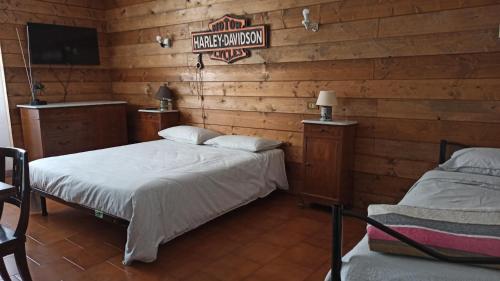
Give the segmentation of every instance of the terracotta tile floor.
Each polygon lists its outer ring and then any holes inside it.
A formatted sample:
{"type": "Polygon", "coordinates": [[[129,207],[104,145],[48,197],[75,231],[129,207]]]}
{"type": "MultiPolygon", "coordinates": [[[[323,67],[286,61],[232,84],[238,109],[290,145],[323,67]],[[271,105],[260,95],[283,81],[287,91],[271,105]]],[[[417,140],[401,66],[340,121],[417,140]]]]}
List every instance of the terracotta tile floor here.
{"type": "MultiPolygon", "coordinates": [[[[322,280],[329,268],[331,229],[329,213],[325,209],[311,208],[301,208],[297,206],[297,198],[288,194],[277,192],[268,197],[257,201],[221,217],[160,247],[157,261],[149,264],[136,262],[131,266],[123,266],[121,263],[126,236],[126,228],[104,222],[76,210],[49,200],[49,217],[36,214],[31,215],[28,233],[27,248],[31,273],[35,281],[110,281],[133,280],[161,281],[182,280],[220,281],[241,280],[264,281],[322,280]]],[[[344,251],[351,249],[364,234],[364,225],[356,221],[347,219],[344,226],[345,235],[349,238],[345,243],[344,251]]],[[[12,226],[17,219],[17,209],[10,207],[5,210],[2,223],[12,226]]],[[[11,275],[17,278],[17,270],[13,262],[13,258],[9,256],[6,260],[11,275]]]]}

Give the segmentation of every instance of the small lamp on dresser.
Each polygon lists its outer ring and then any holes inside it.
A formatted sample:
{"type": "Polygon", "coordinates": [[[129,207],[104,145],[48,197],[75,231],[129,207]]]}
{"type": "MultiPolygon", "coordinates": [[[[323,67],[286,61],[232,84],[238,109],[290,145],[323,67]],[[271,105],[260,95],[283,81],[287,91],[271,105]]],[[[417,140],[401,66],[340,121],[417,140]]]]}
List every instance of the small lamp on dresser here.
{"type": "Polygon", "coordinates": [[[173,94],[172,91],[168,88],[167,84],[161,85],[156,95],[156,99],[160,100],[160,111],[165,111],[174,109],[172,107],[173,94]]]}
{"type": "Polygon", "coordinates": [[[317,106],[321,106],[321,121],[331,121],[332,119],[332,106],[337,105],[337,101],[336,94],[334,91],[320,91],[316,104],[317,106]]]}

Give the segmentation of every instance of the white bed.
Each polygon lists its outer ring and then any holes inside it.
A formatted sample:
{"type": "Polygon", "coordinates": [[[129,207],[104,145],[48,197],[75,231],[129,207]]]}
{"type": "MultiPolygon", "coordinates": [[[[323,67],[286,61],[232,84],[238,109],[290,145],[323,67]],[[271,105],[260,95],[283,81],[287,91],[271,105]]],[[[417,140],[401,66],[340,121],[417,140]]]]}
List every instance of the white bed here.
{"type": "Polygon", "coordinates": [[[150,262],[156,260],[158,246],[233,209],[265,196],[277,188],[288,189],[285,171],[283,151],[275,149],[257,153],[199,145],[188,144],[165,140],[159,140],[112,148],[36,160],[30,163],[30,177],[32,186],[67,201],[95,209],[129,221],[124,263],[129,264],[134,260],[150,262]]]}
{"type": "MultiPolygon", "coordinates": [[[[487,269],[475,266],[469,266],[453,264],[426,259],[384,254],[370,251],[366,235],[362,241],[343,257],[341,277],[343,281],[394,281],[398,280],[419,281],[487,281],[500,280],[500,270],[487,269]]],[[[500,177],[466,173],[433,170],[428,172],[419,180],[405,196],[399,204],[403,205],[441,209],[474,210],[500,210],[500,177]]],[[[330,280],[329,276],[325,280],[330,280]]]]}

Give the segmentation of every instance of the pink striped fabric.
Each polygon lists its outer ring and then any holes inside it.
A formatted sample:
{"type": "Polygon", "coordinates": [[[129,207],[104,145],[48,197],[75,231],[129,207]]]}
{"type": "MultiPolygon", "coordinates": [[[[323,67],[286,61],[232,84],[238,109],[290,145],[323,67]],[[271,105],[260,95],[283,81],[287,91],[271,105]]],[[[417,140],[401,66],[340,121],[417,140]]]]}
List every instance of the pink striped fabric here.
{"type": "MultiPolygon", "coordinates": [[[[492,256],[496,256],[500,257],[500,238],[461,235],[412,226],[389,226],[394,230],[409,237],[414,240],[420,243],[431,247],[435,247],[445,249],[449,249],[482,255],[492,256]]],[[[367,229],[368,236],[370,240],[392,241],[402,243],[398,240],[372,226],[368,226],[367,229]]]]}

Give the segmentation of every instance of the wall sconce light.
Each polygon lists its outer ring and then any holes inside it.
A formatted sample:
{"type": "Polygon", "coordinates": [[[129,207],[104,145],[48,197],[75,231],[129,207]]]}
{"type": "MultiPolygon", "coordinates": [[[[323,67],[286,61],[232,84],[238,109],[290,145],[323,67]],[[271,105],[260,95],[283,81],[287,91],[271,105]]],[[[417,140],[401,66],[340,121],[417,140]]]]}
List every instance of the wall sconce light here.
{"type": "Polygon", "coordinates": [[[156,35],[156,40],[160,45],[163,48],[171,48],[171,39],[167,37],[163,38],[162,36],[158,35],[157,37],[156,35]]]}
{"type": "Polygon", "coordinates": [[[304,19],[302,22],[306,30],[310,30],[314,32],[317,32],[319,29],[319,24],[314,22],[311,22],[309,18],[310,11],[306,8],[304,9],[303,10],[303,15],[304,19]]]}

